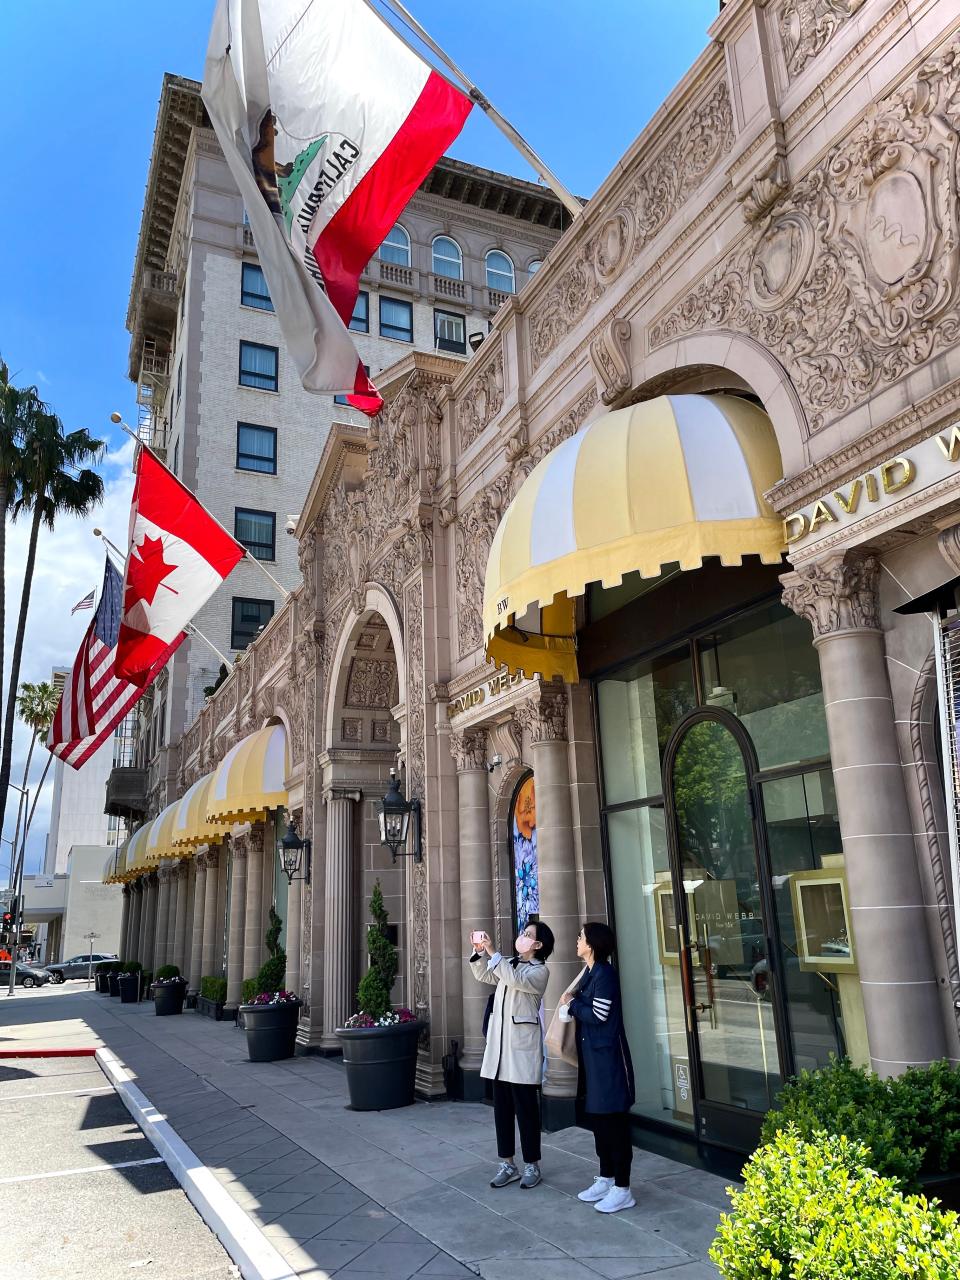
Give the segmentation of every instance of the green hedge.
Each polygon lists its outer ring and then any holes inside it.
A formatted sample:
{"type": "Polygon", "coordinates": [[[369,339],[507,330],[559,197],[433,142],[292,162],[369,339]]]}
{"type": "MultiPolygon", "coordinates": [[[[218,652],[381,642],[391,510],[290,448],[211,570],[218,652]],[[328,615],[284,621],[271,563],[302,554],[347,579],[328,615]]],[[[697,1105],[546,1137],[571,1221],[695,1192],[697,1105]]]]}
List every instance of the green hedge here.
{"type": "Polygon", "coordinates": [[[121,973],[128,974],[140,973],[142,970],[142,966],[140,962],[136,961],[130,961],[128,962],[124,962],[121,967],[121,973]]]}
{"type": "Polygon", "coordinates": [[[801,1138],[809,1140],[819,1131],[843,1135],[868,1147],[871,1153],[871,1165],[883,1176],[894,1178],[904,1192],[920,1190],[920,1178],[934,1174],[960,1171],[960,1073],[944,1060],[923,1068],[911,1068],[899,1077],[884,1080],[866,1069],[854,1067],[848,1060],[835,1060],[827,1067],[813,1072],[805,1071],[784,1086],[775,1109],[764,1118],[761,1142],[771,1142],[778,1131],[792,1124],[801,1138]]]}
{"type": "Polygon", "coordinates": [[[242,1003],[246,1004],[251,1002],[257,993],[257,983],[255,978],[249,978],[242,981],[242,990],[241,999],[242,1003]]]}
{"type": "Polygon", "coordinates": [[[227,982],[225,977],[213,976],[201,977],[200,993],[203,998],[219,1003],[224,1003],[226,999],[227,982]]]}
{"type": "Polygon", "coordinates": [[[171,964],[160,965],[156,972],[156,980],[166,980],[180,976],[180,970],[178,966],[171,964]]]}
{"type": "Polygon", "coordinates": [[[733,1212],[723,1215],[710,1254],[725,1280],[880,1280],[943,1280],[960,1275],[960,1220],[955,1213],[940,1212],[922,1197],[904,1196],[893,1179],[882,1177],[872,1169],[869,1149],[843,1135],[820,1134],[807,1143],[792,1125],[754,1153],[745,1167],[743,1190],[729,1190],[733,1212]]]}

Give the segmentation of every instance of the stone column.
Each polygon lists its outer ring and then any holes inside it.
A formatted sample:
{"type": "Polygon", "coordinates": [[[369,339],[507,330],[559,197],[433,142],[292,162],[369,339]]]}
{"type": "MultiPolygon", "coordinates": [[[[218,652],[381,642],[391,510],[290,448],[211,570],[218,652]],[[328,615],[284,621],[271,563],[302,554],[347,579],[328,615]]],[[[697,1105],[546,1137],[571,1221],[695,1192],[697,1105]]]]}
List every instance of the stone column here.
{"type": "Polygon", "coordinates": [[[206,853],[194,856],[194,892],[192,918],[187,934],[185,956],[189,956],[188,990],[192,993],[198,992],[202,975],[202,954],[206,875],[206,853]]]}
{"type": "Polygon", "coordinates": [[[361,792],[331,788],[324,793],[326,808],[326,860],[324,898],[323,1032],[320,1044],[322,1049],[336,1049],[340,1047],[334,1031],[351,1015],[354,995],[351,985],[351,960],[354,944],[352,925],[354,905],[353,896],[353,807],[361,798],[361,792]]]}
{"type": "Polygon", "coordinates": [[[246,899],[244,924],[243,979],[255,978],[261,966],[264,948],[264,932],[262,924],[264,825],[261,821],[254,825],[246,838],[247,860],[246,899]]]}
{"type": "MultiPolygon", "coordinates": [[[[301,887],[304,882],[300,879],[294,879],[288,886],[286,933],[287,966],[286,985],[287,989],[301,996],[302,917],[302,902],[301,887]]],[[[292,824],[297,833],[302,835],[303,827],[303,811],[299,810],[288,815],[292,824]]]]}
{"type": "Polygon", "coordinates": [[[246,837],[240,837],[232,841],[229,870],[230,881],[229,898],[230,902],[227,945],[227,986],[226,1003],[232,1007],[240,1003],[242,990],[244,946],[244,934],[247,881],[247,862],[246,837]]]}
{"type": "Polygon", "coordinates": [[[181,879],[179,861],[173,861],[169,867],[168,914],[164,958],[164,964],[176,964],[175,945],[177,900],[179,896],[181,879]]]}
{"type": "Polygon", "coordinates": [[[129,960],[139,960],[142,951],[141,940],[142,899],[142,881],[134,880],[130,884],[132,910],[128,941],[129,960]]]}
{"type": "Polygon", "coordinates": [[[925,919],[925,908],[895,728],[895,716],[877,595],[879,564],[877,558],[847,551],[804,566],[783,576],[785,604],[812,624],[820,664],[829,741],[843,846],[854,936],[872,1066],[883,1076],[899,1074],[910,1064],[924,1064],[945,1055],[946,1044],[937,991],[937,980],[925,919]]]}
{"type": "Polygon", "coordinates": [[[156,930],[158,883],[156,873],[148,873],[144,879],[145,891],[143,943],[143,951],[141,962],[144,970],[152,971],[156,930]]]}
{"type": "Polygon", "coordinates": [[[171,951],[171,959],[184,977],[187,965],[186,946],[187,920],[187,901],[188,897],[190,864],[182,859],[176,863],[176,896],[173,913],[173,943],[171,951]]]}
{"type": "Polygon", "coordinates": [[[205,884],[203,902],[201,957],[201,976],[215,976],[219,974],[219,968],[216,964],[217,908],[219,870],[219,851],[215,849],[208,849],[203,855],[205,884]]]}
{"type": "Polygon", "coordinates": [[[118,953],[122,961],[129,961],[128,948],[128,941],[130,922],[130,908],[131,900],[130,889],[128,885],[122,885],[122,909],[118,953]]]}
{"type": "MultiPolygon", "coordinates": [[[[549,962],[550,980],[544,1000],[545,1021],[548,1025],[563,993],[569,988],[582,967],[576,957],[576,941],[580,926],[567,739],[567,698],[563,686],[542,684],[534,696],[517,706],[518,719],[531,740],[536,791],[540,917],[555,933],[555,950],[549,962]]],[[[558,1115],[572,1123],[572,1101],[576,1094],[577,1070],[557,1058],[548,1058],[544,1088],[545,1110],[549,1107],[548,1098],[570,1100],[555,1106],[550,1127],[556,1127],[558,1115]]]]}
{"type": "Polygon", "coordinates": [[[152,970],[155,975],[160,966],[168,963],[168,938],[171,891],[171,870],[169,865],[161,864],[157,869],[158,887],[158,895],[152,970]]]}
{"type": "MultiPolygon", "coordinates": [[[[463,934],[462,949],[467,954],[469,933],[478,929],[493,931],[494,906],[486,732],[482,730],[467,730],[451,734],[451,751],[457,770],[459,810],[459,882],[461,926],[463,934]]],[[[476,982],[469,973],[464,972],[462,992],[463,1020],[463,1047],[461,1065],[465,1073],[472,1073],[473,1078],[464,1082],[471,1096],[483,1097],[479,1074],[485,1045],[482,1024],[489,988],[476,982]]]]}

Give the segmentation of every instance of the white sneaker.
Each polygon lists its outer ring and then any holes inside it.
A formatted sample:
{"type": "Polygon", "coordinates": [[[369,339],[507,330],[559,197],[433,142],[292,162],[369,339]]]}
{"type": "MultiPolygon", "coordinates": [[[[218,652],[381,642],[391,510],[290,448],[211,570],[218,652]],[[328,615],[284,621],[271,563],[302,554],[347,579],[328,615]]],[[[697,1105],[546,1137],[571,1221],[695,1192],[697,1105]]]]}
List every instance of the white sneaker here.
{"type": "Polygon", "coordinates": [[[604,1198],[595,1205],[596,1210],[605,1213],[614,1213],[624,1209],[635,1207],[635,1201],[629,1188],[621,1188],[613,1186],[604,1198]]]}
{"type": "Polygon", "coordinates": [[[591,1203],[604,1199],[614,1186],[613,1178],[599,1176],[594,1178],[591,1186],[578,1194],[578,1200],[591,1203]]]}

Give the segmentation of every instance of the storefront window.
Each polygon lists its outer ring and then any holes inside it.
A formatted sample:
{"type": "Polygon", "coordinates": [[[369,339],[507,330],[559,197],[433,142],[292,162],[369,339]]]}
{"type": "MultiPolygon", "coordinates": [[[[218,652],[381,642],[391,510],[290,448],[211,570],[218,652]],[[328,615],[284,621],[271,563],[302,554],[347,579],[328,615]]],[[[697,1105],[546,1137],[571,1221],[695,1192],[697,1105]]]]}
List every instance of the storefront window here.
{"type": "Polygon", "coordinates": [[[751,735],[761,770],[827,757],[829,752],[818,657],[810,641],[810,624],[779,604],[772,604],[724,625],[698,641],[705,703],[725,708],[739,717],[751,735]]]}
{"type": "Polygon", "coordinates": [[[516,914],[519,933],[524,929],[532,916],[537,916],[540,910],[535,787],[534,777],[532,773],[520,783],[514,798],[511,826],[513,855],[516,914]]]}

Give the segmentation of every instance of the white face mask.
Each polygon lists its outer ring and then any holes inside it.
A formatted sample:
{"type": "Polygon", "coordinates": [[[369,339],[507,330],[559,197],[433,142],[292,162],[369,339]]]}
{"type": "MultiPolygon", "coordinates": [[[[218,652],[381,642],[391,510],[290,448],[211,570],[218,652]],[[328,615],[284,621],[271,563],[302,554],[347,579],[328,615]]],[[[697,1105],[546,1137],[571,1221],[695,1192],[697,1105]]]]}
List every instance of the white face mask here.
{"type": "Polygon", "coordinates": [[[525,956],[532,952],[535,946],[535,940],[522,933],[515,941],[515,947],[517,951],[521,956],[525,956]]]}

